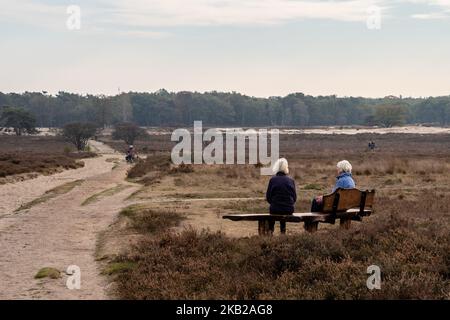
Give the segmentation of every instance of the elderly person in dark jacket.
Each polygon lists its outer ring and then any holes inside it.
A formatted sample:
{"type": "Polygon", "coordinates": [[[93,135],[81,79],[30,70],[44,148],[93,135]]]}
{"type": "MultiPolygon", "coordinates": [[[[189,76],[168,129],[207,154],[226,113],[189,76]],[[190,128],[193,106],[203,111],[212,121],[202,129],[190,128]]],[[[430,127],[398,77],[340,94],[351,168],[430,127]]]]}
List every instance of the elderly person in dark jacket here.
{"type": "Polygon", "coordinates": [[[288,215],[294,213],[294,205],[297,199],[295,183],[293,179],[288,176],[289,171],[287,159],[284,158],[277,160],[273,167],[273,173],[276,175],[271,178],[266,193],[266,199],[270,206],[270,213],[273,214],[288,215]]]}

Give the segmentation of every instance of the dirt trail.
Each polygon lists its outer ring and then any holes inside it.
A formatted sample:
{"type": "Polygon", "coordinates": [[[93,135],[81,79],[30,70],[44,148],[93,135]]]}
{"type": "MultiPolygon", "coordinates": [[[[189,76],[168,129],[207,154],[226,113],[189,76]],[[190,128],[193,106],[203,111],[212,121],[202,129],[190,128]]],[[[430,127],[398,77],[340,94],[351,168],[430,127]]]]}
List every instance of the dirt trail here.
{"type": "Polygon", "coordinates": [[[100,274],[99,266],[95,259],[95,254],[97,235],[113,222],[119,210],[125,206],[124,199],[139,187],[124,181],[128,165],[123,161],[113,170],[114,163],[105,160],[122,157],[104,144],[92,140],[91,145],[102,156],[85,160],[85,168],[67,171],[47,177],[42,176],[32,180],[0,186],[0,299],[106,299],[106,281],[100,274]],[[20,205],[42,195],[46,191],[55,187],[79,179],[85,179],[83,183],[67,193],[33,207],[27,211],[14,212],[20,205]],[[113,196],[103,198],[98,201],[82,207],[82,202],[92,195],[120,184],[131,184],[131,187],[121,191],[113,196]],[[81,270],[81,290],[69,290],[66,286],[67,275],[64,273],[69,265],[78,265],[81,270]],[[54,267],[62,272],[62,278],[54,280],[50,279],[38,280],[34,279],[35,274],[43,267],[54,267]]]}

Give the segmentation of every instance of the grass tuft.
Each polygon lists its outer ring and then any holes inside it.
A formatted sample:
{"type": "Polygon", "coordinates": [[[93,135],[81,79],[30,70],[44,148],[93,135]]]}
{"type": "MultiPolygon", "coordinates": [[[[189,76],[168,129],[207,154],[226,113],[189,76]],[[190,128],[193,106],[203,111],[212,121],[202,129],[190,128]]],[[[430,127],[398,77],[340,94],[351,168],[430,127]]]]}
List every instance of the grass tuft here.
{"type": "Polygon", "coordinates": [[[112,196],[131,187],[132,186],[128,185],[118,184],[117,186],[104,190],[89,197],[83,201],[82,206],[85,206],[98,201],[103,198],[112,196]]]}
{"type": "Polygon", "coordinates": [[[136,264],[132,262],[128,261],[123,261],[125,262],[114,262],[110,263],[106,266],[102,272],[103,275],[107,275],[111,276],[112,275],[116,275],[120,273],[129,272],[133,270],[136,266],[136,264]]]}
{"type": "Polygon", "coordinates": [[[122,210],[120,214],[125,217],[129,219],[131,223],[131,227],[137,231],[144,233],[150,233],[157,234],[162,232],[170,228],[178,225],[184,218],[184,216],[174,211],[165,210],[163,211],[149,209],[138,205],[133,205],[122,210]]]}
{"type": "Polygon", "coordinates": [[[53,279],[57,279],[61,277],[61,275],[60,271],[54,268],[49,267],[45,267],[41,269],[40,269],[34,277],[36,279],[48,278],[53,279]]]}
{"type": "Polygon", "coordinates": [[[317,184],[309,184],[305,185],[303,189],[306,190],[322,190],[322,186],[321,186],[317,184]]]}
{"type": "Polygon", "coordinates": [[[69,192],[77,186],[81,185],[84,181],[85,180],[76,180],[56,187],[44,193],[42,196],[22,205],[17,209],[14,211],[17,212],[24,210],[27,210],[37,205],[45,202],[51,199],[69,192]]]}

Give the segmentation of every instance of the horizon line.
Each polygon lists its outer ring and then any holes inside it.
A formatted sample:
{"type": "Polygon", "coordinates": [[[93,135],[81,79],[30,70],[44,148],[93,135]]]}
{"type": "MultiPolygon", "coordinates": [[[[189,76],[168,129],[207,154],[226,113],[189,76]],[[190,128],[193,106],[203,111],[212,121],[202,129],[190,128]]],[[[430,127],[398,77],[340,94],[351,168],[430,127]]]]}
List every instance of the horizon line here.
{"type": "Polygon", "coordinates": [[[352,95],[324,94],[310,94],[299,91],[293,92],[283,95],[274,95],[260,96],[250,95],[245,93],[232,90],[231,91],[209,90],[200,91],[196,90],[192,91],[188,90],[171,91],[163,88],[153,91],[135,91],[131,90],[127,91],[121,91],[115,94],[99,93],[94,93],[76,92],[61,90],[54,92],[50,92],[45,90],[37,91],[30,91],[26,90],[22,91],[16,91],[4,92],[0,90],[0,94],[20,94],[30,93],[34,94],[37,93],[49,96],[56,97],[60,93],[76,94],[84,97],[91,96],[99,97],[103,96],[108,97],[115,97],[124,94],[129,94],[133,93],[142,94],[155,94],[164,90],[171,94],[188,93],[210,94],[213,93],[238,94],[248,97],[261,99],[280,98],[286,97],[290,95],[301,94],[314,98],[323,97],[350,98],[380,99],[392,98],[393,99],[417,99],[440,98],[450,97],[450,93],[447,95],[409,96],[388,94],[384,96],[374,96],[352,95]]]}

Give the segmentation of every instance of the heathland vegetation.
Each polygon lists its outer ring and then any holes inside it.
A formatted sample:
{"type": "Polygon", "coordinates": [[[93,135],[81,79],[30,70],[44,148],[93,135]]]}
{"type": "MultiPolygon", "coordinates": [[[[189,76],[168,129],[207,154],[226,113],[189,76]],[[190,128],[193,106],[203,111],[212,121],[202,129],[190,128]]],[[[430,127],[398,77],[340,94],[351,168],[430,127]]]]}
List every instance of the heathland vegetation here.
{"type": "MultiPolygon", "coordinates": [[[[36,210],[90,182],[98,183],[98,188],[80,196],[65,209],[75,212],[72,217],[83,218],[78,212],[82,207],[91,210],[99,203],[102,211],[121,194],[128,205],[100,236],[96,257],[113,285],[109,287],[111,296],[128,299],[302,299],[339,299],[450,298],[450,200],[450,140],[448,134],[427,135],[409,134],[304,135],[280,135],[280,155],[289,159],[292,178],[296,179],[298,198],[296,212],[309,212],[312,196],[329,192],[333,182],[336,161],[346,158],[352,162],[358,189],[377,189],[375,213],[361,223],[353,223],[350,230],[341,230],[335,226],[323,225],[316,234],[306,234],[300,225],[289,225],[287,236],[258,237],[256,224],[252,222],[237,223],[221,219],[222,215],[232,213],[260,213],[269,211],[264,195],[269,177],[261,176],[259,165],[172,165],[169,154],[174,144],[168,134],[147,135],[139,126],[175,125],[192,126],[192,120],[204,120],[205,125],[242,126],[295,126],[373,124],[389,127],[397,124],[421,122],[448,125],[450,98],[410,99],[389,98],[383,99],[312,97],[297,94],[281,98],[259,99],[236,94],[210,93],[170,93],[161,91],[153,94],[128,93],[113,97],[81,96],[61,93],[56,96],[32,93],[0,95],[0,106],[21,106],[15,109],[3,108],[8,116],[12,110],[31,125],[18,121],[19,132],[32,132],[34,126],[63,126],[62,136],[2,136],[0,140],[0,184],[18,173],[50,173],[84,165],[78,159],[96,155],[82,151],[88,139],[94,137],[123,153],[126,144],[134,144],[141,159],[127,171],[127,181],[123,181],[124,167],[111,171],[114,180],[76,178],[48,190],[34,200],[23,202],[19,209],[36,210]],[[370,264],[380,266],[382,273],[382,290],[369,291],[366,286],[367,268],[370,264]],[[376,141],[376,150],[367,150],[367,141],[376,141]],[[97,128],[114,125],[113,132],[97,128]]],[[[43,268],[35,277],[51,277],[49,268],[43,268]]],[[[103,163],[121,161],[111,152],[114,157],[102,159],[103,163]]],[[[124,205],[121,199],[113,205],[117,210],[124,205]]],[[[6,126],[8,118],[4,116],[1,125],[6,126]]]]}
{"type": "MultiPolygon", "coordinates": [[[[232,213],[256,213],[269,212],[263,195],[269,178],[260,175],[259,167],[251,165],[232,166],[214,165],[203,165],[176,167],[170,164],[169,155],[172,144],[168,135],[135,141],[148,158],[139,162],[127,173],[130,180],[141,183],[142,188],[128,198],[139,203],[123,210],[118,220],[102,238],[99,259],[105,262],[104,273],[111,276],[113,296],[128,299],[392,299],[448,299],[450,290],[450,200],[450,182],[448,172],[450,168],[450,140],[448,135],[425,135],[403,134],[369,135],[359,134],[354,136],[336,135],[282,135],[280,143],[281,155],[289,159],[291,172],[296,181],[299,198],[295,212],[308,212],[313,195],[329,192],[334,180],[336,160],[346,158],[352,162],[357,186],[362,189],[373,188],[377,190],[375,213],[360,223],[353,223],[351,230],[341,230],[336,226],[322,225],[316,234],[305,234],[301,225],[289,224],[286,236],[277,235],[266,238],[257,236],[256,222],[232,222],[221,219],[222,215],[232,213]],[[382,273],[382,289],[370,291],[366,288],[367,268],[370,264],[380,266],[382,273]],[[374,152],[367,150],[367,141],[376,140],[378,148],[374,152]],[[125,246],[120,250],[110,250],[119,239],[125,246]]],[[[120,150],[121,145],[107,137],[100,138],[120,150]]]]}
{"type": "Polygon", "coordinates": [[[61,137],[22,136],[6,136],[1,136],[0,143],[0,184],[7,181],[3,179],[9,176],[27,174],[52,174],[67,169],[75,169],[85,166],[81,159],[88,158],[96,155],[91,152],[74,152],[75,148],[61,137]]]}

